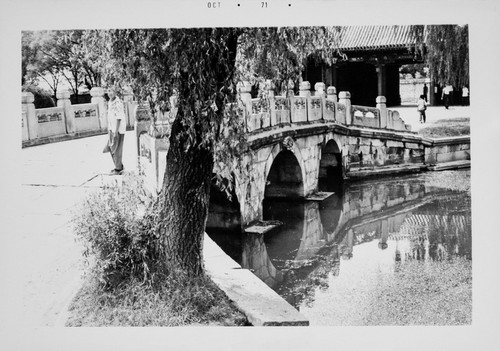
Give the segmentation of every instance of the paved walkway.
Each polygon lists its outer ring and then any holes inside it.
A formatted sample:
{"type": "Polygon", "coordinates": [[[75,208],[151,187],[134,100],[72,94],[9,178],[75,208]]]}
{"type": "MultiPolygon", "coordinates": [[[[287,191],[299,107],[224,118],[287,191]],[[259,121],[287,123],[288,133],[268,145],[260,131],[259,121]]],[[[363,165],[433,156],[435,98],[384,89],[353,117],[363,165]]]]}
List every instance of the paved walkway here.
{"type": "MultiPolygon", "coordinates": [[[[9,274],[9,288],[0,293],[3,298],[8,301],[15,300],[22,308],[14,310],[16,302],[6,308],[15,318],[1,318],[0,327],[4,324],[24,326],[63,326],[66,318],[66,311],[70,301],[80,286],[83,266],[80,244],[75,241],[70,222],[72,211],[88,192],[99,188],[103,183],[118,178],[107,175],[113,167],[110,155],[101,153],[107,137],[102,135],[92,137],[26,148],[21,151],[20,177],[18,181],[20,188],[16,188],[1,197],[11,196],[17,199],[4,199],[12,202],[14,207],[10,213],[18,212],[19,216],[11,220],[12,225],[4,224],[3,229],[8,228],[2,244],[9,249],[7,255],[1,258],[9,265],[1,267],[9,274]]],[[[443,107],[430,107],[427,112],[428,124],[444,118],[470,117],[469,107],[451,107],[448,111],[443,107]]],[[[124,149],[124,165],[128,171],[136,171],[136,148],[134,130],[126,133],[124,149]]],[[[418,122],[418,114],[414,106],[396,108],[407,123],[413,124],[413,130],[419,130],[423,125],[418,122]]]]}
{"type": "MultiPolygon", "coordinates": [[[[108,136],[101,135],[86,138],[26,148],[21,151],[22,160],[20,172],[19,209],[20,214],[16,231],[11,239],[17,252],[22,254],[12,266],[21,309],[16,311],[15,323],[21,326],[63,326],[66,318],[65,312],[72,298],[80,285],[83,266],[81,245],[75,241],[70,221],[76,206],[89,191],[93,191],[106,182],[119,178],[107,175],[114,166],[110,156],[101,152],[108,136]]],[[[126,170],[135,171],[136,167],[135,132],[131,131],[126,134],[124,148],[124,163],[126,170]]]]}
{"type": "Polygon", "coordinates": [[[400,113],[400,117],[404,120],[406,124],[412,125],[412,131],[417,131],[424,127],[437,121],[442,119],[446,119],[466,117],[471,117],[470,106],[450,106],[448,110],[443,106],[429,106],[426,111],[426,124],[419,123],[419,114],[417,111],[416,106],[399,106],[397,107],[389,107],[388,110],[396,110],[400,113]]]}

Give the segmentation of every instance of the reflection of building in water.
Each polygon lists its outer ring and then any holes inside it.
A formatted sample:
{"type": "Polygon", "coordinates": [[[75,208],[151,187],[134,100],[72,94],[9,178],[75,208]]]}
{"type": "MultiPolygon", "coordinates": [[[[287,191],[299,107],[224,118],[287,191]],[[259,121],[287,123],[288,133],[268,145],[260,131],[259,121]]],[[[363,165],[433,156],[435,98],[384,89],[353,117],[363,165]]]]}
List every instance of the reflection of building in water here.
{"type": "Polygon", "coordinates": [[[389,234],[389,240],[395,242],[395,260],[403,262],[409,260],[444,260],[454,255],[458,255],[470,257],[470,248],[462,244],[470,232],[470,222],[466,216],[462,215],[446,215],[412,214],[406,218],[399,231],[389,234]]]}
{"type": "MultiPolygon", "coordinates": [[[[436,187],[431,187],[410,177],[403,182],[402,179],[364,182],[345,187],[342,192],[333,195],[321,202],[310,201],[266,200],[263,205],[264,220],[279,220],[283,225],[263,235],[240,235],[239,255],[234,255],[243,268],[251,269],[254,273],[296,307],[302,301],[312,299],[317,288],[325,287],[332,277],[342,276],[342,268],[364,257],[367,247],[374,247],[376,254],[384,250],[381,256],[388,259],[391,264],[413,260],[441,260],[456,255],[471,259],[470,196],[436,187]],[[371,241],[373,245],[360,246],[371,241]]],[[[225,220],[231,225],[232,220],[225,220]]]]}

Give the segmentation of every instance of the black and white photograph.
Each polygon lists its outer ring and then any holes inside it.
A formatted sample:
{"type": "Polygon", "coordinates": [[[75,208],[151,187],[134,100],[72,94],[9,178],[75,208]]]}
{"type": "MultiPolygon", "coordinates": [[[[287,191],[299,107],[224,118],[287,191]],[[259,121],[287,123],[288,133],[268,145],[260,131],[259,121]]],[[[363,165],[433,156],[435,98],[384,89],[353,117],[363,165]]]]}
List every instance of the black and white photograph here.
{"type": "Polygon", "coordinates": [[[299,350],[333,349],[494,350],[498,345],[498,229],[495,223],[499,190],[495,153],[500,125],[495,106],[500,9],[492,0],[473,4],[460,1],[285,1],[111,1],[66,2],[46,0],[2,3],[0,74],[6,125],[2,130],[2,273],[3,277],[0,329],[5,350],[299,350]]]}

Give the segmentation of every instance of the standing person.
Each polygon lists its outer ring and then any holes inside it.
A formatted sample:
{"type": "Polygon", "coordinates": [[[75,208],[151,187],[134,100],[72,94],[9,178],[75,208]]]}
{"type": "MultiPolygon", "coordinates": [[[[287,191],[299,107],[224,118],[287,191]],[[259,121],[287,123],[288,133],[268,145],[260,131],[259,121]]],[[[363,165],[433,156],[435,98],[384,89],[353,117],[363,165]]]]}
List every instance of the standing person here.
{"type": "Polygon", "coordinates": [[[423,92],[423,94],[425,102],[429,101],[427,100],[428,88],[426,84],[427,83],[424,83],[423,92]]]}
{"type": "Polygon", "coordinates": [[[469,90],[467,86],[463,86],[462,91],[462,106],[466,106],[469,105],[469,90]]]}
{"type": "Polygon", "coordinates": [[[424,95],[420,95],[420,97],[417,103],[417,109],[419,113],[420,121],[421,123],[425,123],[426,121],[426,116],[425,112],[426,108],[426,103],[424,99],[425,96],[424,95]]]}
{"type": "Polygon", "coordinates": [[[111,172],[111,175],[117,175],[122,174],[124,167],[123,168],[122,158],[124,138],[126,127],[124,108],[122,100],[117,96],[118,88],[114,87],[109,91],[108,114],[109,147],[109,148],[115,167],[111,172]]]}
{"type": "Polygon", "coordinates": [[[443,88],[442,95],[442,99],[444,102],[445,108],[448,109],[450,104],[450,99],[453,88],[452,89],[451,85],[447,85],[443,88]]]}

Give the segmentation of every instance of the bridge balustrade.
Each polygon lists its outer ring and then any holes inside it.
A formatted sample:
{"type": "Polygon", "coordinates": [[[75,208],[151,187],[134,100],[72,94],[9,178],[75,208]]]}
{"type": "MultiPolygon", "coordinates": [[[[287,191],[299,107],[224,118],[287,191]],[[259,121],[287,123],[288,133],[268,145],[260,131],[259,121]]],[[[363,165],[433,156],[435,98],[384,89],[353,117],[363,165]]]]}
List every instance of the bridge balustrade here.
{"type": "Polygon", "coordinates": [[[353,119],[352,124],[355,125],[364,126],[374,128],[380,128],[380,111],[376,108],[365,107],[365,106],[352,105],[352,111],[353,119]]]}
{"type": "Polygon", "coordinates": [[[99,130],[101,129],[98,112],[98,105],[94,103],[88,104],[72,105],[72,111],[74,115],[75,121],[75,129],[82,132],[86,131],[99,130]]]}
{"type": "Polygon", "coordinates": [[[387,129],[399,131],[410,131],[410,126],[406,125],[397,112],[388,110],[385,103],[386,99],[382,95],[377,98],[375,107],[351,105],[351,96],[349,92],[340,92],[338,100],[335,87],[328,87],[325,95],[324,83],[316,83],[314,92],[311,92],[309,81],[301,82],[298,95],[289,94],[288,96],[275,96],[271,84],[266,84],[261,97],[252,99],[250,95],[251,87],[250,83],[244,81],[239,88],[240,100],[244,107],[243,117],[247,126],[247,131],[256,133],[263,129],[293,123],[336,123],[376,129],[387,129]]]}
{"type": "MultiPolygon", "coordinates": [[[[325,94],[325,83],[316,83],[312,93],[309,82],[305,81],[301,83],[298,96],[289,92],[288,96],[275,96],[272,83],[267,82],[264,88],[264,93],[262,97],[257,99],[252,99],[250,94],[251,86],[249,82],[242,82],[239,86],[239,93],[242,106],[244,111],[243,116],[249,133],[272,127],[287,125],[291,123],[336,123],[373,128],[379,128],[403,131],[410,130],[396,111],[387,110],[384,97],[378,97],[376,107],[356,106],[351,106],[349,92],[340,92],[338,100],[335,87],[328,87],[325,94]]],[[[105,108],[104,89],[99,87],[94,87],[91,91],[92,99],[91,104],[71,105],[69,91],[58,91],[58,107],[53,110],[35,109],[33,103],[34,99],[33,94],[27,92],[23,93],[22,124],[22,137],[23,143],[28,144],[41,139],[81,133],[96,133],[105,132],[107,128],[107,121],[105,108]]],[[[130,91],[126,91],[123,98],[127,121],[127,127],[132,128],[135,123],[135,111],[137,106],[130,91]]]]}
{"type": "Polygon", "coordinates": [[[66,133],[66,129],[64,117],[64,109],[61,107],[55,107],[53,108],[47,108],[37,109],[35,112],[35,119],[37,127],[37,137],[41,138],[56,135],[61,135],[66,133]]]}
{"type": "Polygon", "coordinates": [[[275,126],[283,124],[288,124],[291,122],[291,118],[290,105],[287,98],[284,96],[277,96],[273,98],[274,100],[274,104],[271,104],[272,108],[271,113],[271,126],[275,126]]]}
{"type": "MultiPolygon", "coordinates": [[[[107,121],[104,94],[104,89],[99,87],[94,87],[91,91],[91,103],[85,104],[78,104],[72,105],[70,99],[71,92],[67,90],[58,91],[57,96],[57,107],[49,108],[36,109],[34,105],[34,95],[29,92],[22,92],[22,138],[23,146],[30,145],[36,145],[40,143],[48,142],[69,136],[78,135],[89,135],[105,133],[107,130],[107,121]]],[[[131,91],[125,90],[123,98],[126,115],[127,128],[133,128],[135,121],[135,111],[136,107],[131,91]]]]}

